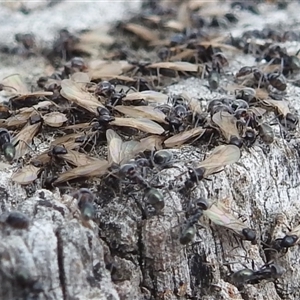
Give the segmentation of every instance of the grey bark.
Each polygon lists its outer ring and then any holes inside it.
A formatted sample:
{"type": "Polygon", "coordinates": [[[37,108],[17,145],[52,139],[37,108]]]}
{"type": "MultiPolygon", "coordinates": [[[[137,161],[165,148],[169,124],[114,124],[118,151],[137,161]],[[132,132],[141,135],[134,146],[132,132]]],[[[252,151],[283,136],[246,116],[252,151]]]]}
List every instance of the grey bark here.
{"type": "MultiPolygon", "coordinates": [[[[256,229],[259,237],[265,237],[267,232],[272,232],[272,237],[283,237],[287,229],[284,223],[295,226],[299,204],[297,194],[299,188],[297,140],[288,142],[279,139],[264,152],[261,146],[255,146],[248,151],[244,150],[240,161],[223,172],[212,177],[212,181],[202,181],[189,197],[182,196],[176,191],[162,190],[165,197],[165,207],[161,215],[142,220],[140,211],[133,198],[116,198],[99,211],[96,222],[83,222],[79,216],[74,216],[66,197],[61,198],[47,191],[40,191],[32,197],[21,202],[16,208],[31,218],[29,229],[15,229],[2,222],[1,227],[0,251],[1,263],[1,299],[31,299],[34,295],[34,288],[21,288],[16,278],[19,272],[26,270],[36,285],[40,284],[45,292],[39,294],[39,299],[230,299],[279,299],[280,287],[291,293],[287,299],[295,299],[299,297],[298,285],[299,271],[296,267],[299,263],[297,246],[291,249],[279,262],[287,271],[278,284],[264,283],[255,286],[247,285],[242,295],[226,280],[229,270],[225,263],[230,263],[230,270],[235,271],[244,268],[243,264],[251,268],[251,260],[257,268],[263,265],[265,259],[259,246],[243,242],[244,250],[231,233],[219,227],[211,225],[204,218],[199,222],[204,226],[198,230],[195,242],[185,247],[180,245],[176,239],[177,230],[184,220],[183,208],[191,199],[201,195],[215,202],[229,196],[231,209],[235,215],[243,215],[248,225],[256,229]],[[117,269],[112,275],[104,266],[113,261],[117,269]]],[[[174,151],[180,161],[175,163],[176,168],[161,170],[158,175],[166,187],[187,169],[181,160],[192,161],[203,159],[202,149],[194,149],[190,146],[174,151]]],[[[1,203],[2,212],[8,210],[10,201],[3,197],[1,203]]],[[[140,192],[135,198],[141,198],[140,192]]]]}
{"type": "MultiPolygon", "coordinates": [[[[0,282],[0,299],[176,299],[281,299],[285,293],[287,299],[299,299],[299,246],[291,248],[278,262],[287,270],[278,283],[267,282],[257,285],[247,285],[244,291],[239,292],[236,287],[228,282],[229,269],[235,271],[247,267],[251,268],[253,259],[256,268],[263,266],[265,258],[259,244],[254,246],[245,241],[242,246],[230,232],[210,224],[206,218],[200,219],[196,240],[185,248],[177,241],[179,226],[185,221],[184,208],[190,200],[201,196],[206,197],[211,201],[219,201],[229,196],[231,213],[243,216],[247,225],[257,229],[258,237],[265,239],[268,232],[274,238],[283,237],[289,227],[294,227],[299,224],[299,152],[298,131],[287,141],[282,138],[278,128],[276,141],[271,146],[256,145],[248,150],[244,149],[240,161],[232,166],[226,167],[224,172],[211,177],[212,181],[201,181],[191,195],[181,195],[177,190],[169,191],[162,189],[165,199],[165,207],[160,215],[143,219],[139,204],[142,200],[142,192],[134,194],[128,198],[122,195],[105,204],[100,203],[96,221],[83,222],[79,214],[73,212],[66,198],[48,191],[37,191],[33,197],[28,198],[23,188],[10,182],[11,170],[3,170],[0,174],[0,213],[18,209],[30,218],[29,229],[14,229],[1,221],[0,226],[0,259],[1,263],[0,282]],[[16,279],[19,274],[27,274],[29,284],[25,287],[16,279]]],[[[178,188],[185,180],[186,162],[202,160],[207,148],[184,147],[173,152],[177,157],[173,168],[163,170],[158,173],[159,181],[166,187],[175,180],[178,188]]],[[[52,40],[56,28],[75,25],[70,16],[62,21],[72,20],[71,24],[50,23],[56,14],[49,10],[48,17],[40,17],[40,11],[30,19],[18,23],[8,11],[3,10],[3,24],[9,24],[2,30],[10,37],[23,30],[8,25],[23,23],[24,33],[31,29],[43,41],[43,32],[39,22],[33,22],[48,19],[50,28],[46,32],[45,42],[52,40]]],[[[44,71],[45,62],[41,59],[23,61],[18,58],[7,60],[2,59],[1,78],[12,73],[23,73],[33,80],[44,71]]],[[[261,29],[267,20],[296,23],[293,19],[298,12],[298,4],[292,4],[287,16],[279,12],[265,10],[263,16],[242,17],[242,24],[232,32],[239,33],[245,29],[241,25],[254,24],[261,29]]],[[[204,82],[197,79],[190,79],[170,88],[171,93],[189,92],[191,96],[207,100],[218,97],[217,93],[210,94],[204,86],[204,82]]],[[[294,109],[299,110],[299,89],[289,86],[288,99],[294,109]]],[[[236,57],[232,64],[233,72],[243,65],[254,64],[250,57],[236,57]]],[[[101,18],[95,13],[88,24],[80,25],[73,30],[92,25],[101,18]]],[[[107,200],[105,196],[96,194],[98,200],[107,200]]],[[[76,13],[82,16],[82,7],[76,13]]],[[[114,10],[114,17],[109,21],[119,16],[114,10]]],[[[89,5],[89,12],[94,10],[89,5]]]]}

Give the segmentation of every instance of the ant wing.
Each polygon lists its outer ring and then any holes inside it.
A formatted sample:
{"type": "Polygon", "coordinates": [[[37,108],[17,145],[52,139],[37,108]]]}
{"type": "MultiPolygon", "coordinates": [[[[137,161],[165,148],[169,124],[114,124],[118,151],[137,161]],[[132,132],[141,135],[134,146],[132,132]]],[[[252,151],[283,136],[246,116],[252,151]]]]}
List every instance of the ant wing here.
{"type": "Polygon", "coordinates": [[[3,90],[7,91],[9,94],[14,95],[21,95],[28,94],[29,92],[26,86],[23,81],[22,77],[18,74],[14,74],[7,77],[2,80],[1,84],[3,84],[3,90]]]}
{"type": "MultiPolygon", "coordinates": [[[[93,74],[92,79],[93,80],[100,80],[100,79],[104,81],[109,81],[113,80],[120,81],[128,83],[133,83],[136,81],[132,78],[127,76],[121,75],[117,75],[103,74],[99,73],[97,78],[96,76],[95,78],[95,74],[93,74]]],[[[127,86],[126,87],[127,89],[127,86]]]]}
{"type": "Polygon", "coordinates": [[[98,177],[102,176],[106,173],[108,168],[111,165],[105,160],[98,160],[97,164],[94,162],[88,165],[82,166],[77,167],[62,173],[60,175],[54,182],[53,184],[57,184],[72,180],[83,177],[84,178],[94,177],[98,177]]]}
{"type": "Polygon", "coordinates": [[[44,166],[50,162],[51,161],[51,157],[47,154],[49,154],[49,150],[47,150],[35,157],[30,160],[30,163],[36,166],[36,165],[39,166],[44,166]]]}
{"type": "Polygon", "coordinates": [[[32,97],[49,96],[53,95],[53,92],[41,91],[34,92],[30,93],[25,85],[21,76],[17,74],[13,74],[3,79],[1,83],[3,86],[3,90],[4,90],[9,94],[17,97],[13,99],[16,100],[20,100],[24,99],[28,97],[32,97]]]}
{"type": "Polygon", "coordinates": [[[83,138],[83,142],[84,141],[87,139],[88,139],[88,134],[78,133],[71,133],[73,134],[68,134],[61,137],[55,139],[51,144],[51,146],[59,145],[63,145],[66,149],[71,150],[79,146],[83,143],[81,140],[80,142],[80,138],[83,138]]]}
{"type": "Polygon", "coordinates": [[[244,238],[242,231],[248,227],[242,222],[228,212],[226,210],[224,206],[220,203],[217,204],[219,205],[213,204],[212,203],[211,207],[204,211],[203,210],[203,214],[207,216],[214,224],[225,227],[229,229],[235,233],[237,235],[243,238],[244,238]]]}
{"type": "Polygon", "coordinates": [[[110,129],[109,128],[106,132],[106,136],[108,145],[108,162],[111,164],[116,163],[114,164],[119,164],[121,160],[121,154],[122,146],[123,142],[121,138],[114,130],[110,129]]]}
{"type": "Polygon", "coordinates": [[[96,115],[99,113],[97,109],[100,105],[100,107],[104,107],[101,102],[99,102],[97,98],[95,96],[84,90],[85,84],[90,81],[77,82],[73,79],[78,79],[82,77],[83,81],[87,79],[88,75],[84,73],[74,73],[71,79],[66,79],[62,80],[61,85],[61,89],[60,94],[65,98],[71,102],[73,102],[77,105],[87,110],[96,115]],[[85,74],[86,76],[81,75],[81,74],[85,74]]]}
{"type": "Polygon", "coordinates": [[[15,146],[16,151],[15,158],[16,159],[20,158],[21,157],[26,153],[28,149],[28,145],[31,144],[34,137],[39,131],[39,130],[42,125],[41,121],[33,124],[31,124],[29,119],[29,121],[17,135],[13,138],[12,143],[17,146],[15,146]]]}
{"type": "Polygon", "coordinates": [[[138,147],[140,144],[140,142],[136,141],[125,141],[127,142],[123,142],[122,145],[120,155],[120,162],[118,163],[122,164],[126,162],[135,156],[138,152],[135,152],[139,149],[138,147]]]}
{"type": "Polygon", "coordinates": [[[48,100],[44,100],[46,101],[42,101],[31,107],[25,107],[20,109],[21,111],[24,110],[29,110],[34,111],[42,109],[48,110],[51,107],[55,107],[57,109],[59,108],[59,104],[58,106],[55,102],[48,100]]]}
{"type": "Polygon", "coordinates": [[[11,180],[17,183],[22,185],[26,185],[31,183],[35,181],[38,177],[39,171],[40,173],[41,168],[36,167],[31,164],[29,165],[28,165],[19,170],[12,175],[11,180]]]}
{"type": "Polygon", "coordinates": [[[154,107],[150,106],[124,106],[120,105],[113,108],[125,115],[135,118],[146,118],[161,123],[165,123],[165,124],[169,123],[164,119],[166,119],[166,115],[162,112],[154,107]]]}
{"type": "Polygon", "coordinates": [[[65,114],[58,112],[52,112],[46,114],[42,117],[46,125],[50,126],[51,127],[61,127],[64,123],[68,121],[68,119],[65,114]]]}
{"type": "MultiPolygon", "coordinates": [[[[63,128],[67,130],[72,130],[76,131],[81,129],[88,130],[92,128],[92,124],[90,123],[79,123],[77,124],[66,126],[63,128]]],[[[88,135],[87,132],[86,135],[88,135]]]]}
{"type": "Polygon", "coordinates": [[[210,168],[218,168],[235,163],[236,162],[240,159],[241,154],[240,150],[237,146],[233,145],[221,145],[216,147],[208,157],[197,165],[197,167],[201,167],[209,169],[210,168]]]}
{"type": "Polygon", "coordinates": [[[194,114],[202,115],[204,112],[203,108],[200,102],[201,101],[199,101],[195,98],[188,98],[189,100],[188,99],[188,104],[191,110],[194,114]]]}
{"type": "Polygon", "coordinates": [[[98,163],[96,162],[103,161],[93,157],[89,156],[83,153],[77,152],[79,151],[71,150],[67,149],[67,154],[59,155],[58,156],[62,158],[66,161],[72,165],[77,167],[82,166],[89,165],[93,163],[98,163]]]}
{"type": "Polygon", "coordinates": [[[151,103],[157,103],[161,104],[169,102],[168,101],[168,95],[158,92],[150,90],[145,91],[139,92],[128,93],[124,99],[122,100],[127,101],[129,101],[144,100],[151,103]]]}
{"type": "Polygon", "coordinates": [[[175,135],[169,138],[164,141],[164,145],[168,148],[172,148],[180,146],[189,140],[195,137],[199,137],[200,138],[205,132],[207,130],[200,127],[195,127],[197,128],[190,129],[175,135]]]}
{"type": "Polygon", "coordinates": [[[250,111],[254,113],[256,117],[261,117],[266,113],[266,109],[259,107],[252,107],[247,110],[250,111]]]}
{"type": "Polygon", "coordinates": [[[28,111],[22,111],[15,115],[10,116],[10,117],[5,120],[2,120],[5,122],[1,123],[1,127],[10,128],[22,127],[22,126],[26,125],[27,122],[30,117],[33,113],[32,109],[31,111],[27,110],[28,111]]]}
{"type": "Polygon", "coordinates": [[[83,89],[87,86],[85,85],[90,82],[90,78],[88,74],[83,72],[77,72],[73,74],[72,73],[71,79],[74,83],[75,82],[77,87],[81,89],[83,89]]]}
{"type": "Polygon", "coordinates": [[[21,95],[13,99],[16,100],[20,100],[25,99],[29,97],[35,97],[52,96],[53,94],[53,92],[41,91],[37,91],[39,92],[26,93],[28,94],[21,95]]]}
{"type": "Polygon", "coordinates": [[[116,61],[98,60],[97,60],[90,62],[89,73],[92,79],[93,80],[106,77],[111,77],[118,76],[125,72],[130,71],[134,66],[130,64],[126,61],[116,61]]]}
{"type": "Polygon", "coordinates": [[[147,150],[153,151],[162,149],[163,148],[162,145],[164,138],[164,137],[157,135],[151,135],[147,137],[140,140],[140,143],[136,146],[135,153],[143,152],[147,150]]]}
{"type": "Polygon", "coordinates": [[[162,134],[164,131],[163,127],[153,121],[150,120],[145,118],[137,118],[139,119],[131,118],[118,118],[116,117],[114,121],[110,122],[110,125],[115,126],[127,127],[131,127],[147,133],[156,134],[162,134]]]}
{"type": "Polygon", "coordinates": [[[191,58],[195,56],[196,52],[196,50],[194,49],[185,49],[181,52],[180,52],[177,54],[171,57],[170,60],[171,62],[178,61],[185,61],[183,60],[187,61],[191,60],[191,58]]]}
{"type": "Polygon", "coordinates": [[[109,147],[108,154],[108,160],[110,164],[114,163],[119,165],[120,164],[125,162],[132,158],[139,150],[138,146],[139,146],[140,142],[136,141],[129,141],[123,142],[121,138],[116,132],[111,129],[106,130],[106,135],[109,147]]]}
{"type": "Polygon", "coordinates": [[[156,32],[152,30],[138,24],[130,23],[128,23],[123,26],[123,28],[128,31],[129,31],[141,39],[142,39],[148,42],[153,42],[159,40],[159,37],[156,32]]]}
{"type": "Polygon", "coordinates": [[[4,127],[9,128],[16,127],[20,127],[25,125],[30,117],[36,114],[36,111],[40,109],[41,108],[47,108],[50,106],[56,106],[56,104],[51,101],[42,101],[37,104],[31,107],[27,107],[21,108],[17,111],[17,114],[11,116],[4,121],[4,124],[0,124],[4,127]]]}
{"type": "Polygon", "coordinates": [[[151,69],[168,69],[181,72],[190,72],[197,73],[199,68],[197,64],[193,64],[188,62],[176,61],[178,62],[160,62],[151,64],[146,67],[146,68],[151,69]]]}
{"type": "Polygon", "coordinates": [[[288,102],[283,100],[279,101],[270,99],[266,99],[262,101],[261,101],[264,106],[268,107],[272,107],[280,114],[284,116],[286,116],[289,112],[290,114],[290,110],[288,106],[288,102]]]}
{"type": "Polygon", "coordinates": [[[239,132],[237,128],[237,121],[235,117],[227,112],[221,112],[221,111],[216,113],[212,116],[212,120],[220,129],[227,142],[229,142],[232,136],[239,137],[239,132]]]}

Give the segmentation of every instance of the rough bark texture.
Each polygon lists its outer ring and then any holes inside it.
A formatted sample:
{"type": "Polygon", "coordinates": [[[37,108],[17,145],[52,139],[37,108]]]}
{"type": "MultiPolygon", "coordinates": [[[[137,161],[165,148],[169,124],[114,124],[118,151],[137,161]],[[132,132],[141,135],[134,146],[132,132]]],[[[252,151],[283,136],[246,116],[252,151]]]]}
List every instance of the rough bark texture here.
{"type": "MultiPolygon", "coordinates": [[[[96,194],[99,208],[95,222],[83,222],[70,207],[70,199],[45,190],[36,192],[33,197],[27,198],[24,189],[10,182],[11,171],[1,171],[0,194],[0,213],[18,209],[30,218],[29,229],[15,229],[4,222],[0,222],[0,258],[3,269],[0,273],[0,299],[157,299],[300,299],[299,282],[300,276],[298,246],[292,248],[278,261],[287,271],[277,284],[272,282],[255,285],[247,285],[243,291],[238,291],[236,287],[228,282],[230,270],[235,271],[247,267],[251,268],[253,261],[256,268],[261,267],[266,260],[260,244],[252,245],[248,242],[240,243],[230,232],[209,223],[207,219],[201,218],[195,241],[184,248],[177,240],[179,227],[185,220],[184,209],[192,199],[202,196],[212,201],[218,201],[228,197],[230,210],[234,215],[242,217],[248,225],[256,229],[258,237],[266,241],[269,234],[273,238],[283,237],[289,226],[292,228],[299,224],[300,203],[298,197],[300,191],[298,131],[287,140],[282,138],[278,129],[276,141],[269,146],[255,144],[251,149],[243,149],[240,161],[222,172],[211,177],[211,181],[202,181],[191,194],[180,194],[177,189],[183,184],[187,168],[187,162],[202,160],[207,150],[206,146],[198,148],[188,146],[173,151],[175,156],[173,167],[159,171],[155,176],[160,184],[164,186],[161,190],[165,197],[165,206],[161,215],[146,218],[139,206],[143,202],[142,191],[133,193],[131,197],[120,196],[107,203],[105,195],[96,194]],[[27,276],[25,284],[18,279],[21,273],[27,276]],[[175,183],[175,188],[168,192],[168,185],[175,183]]],[[[219,95],[209,93],[200,79],[190,79],[170,88],[171,94],[189,90],[190,96],[202,98],[206,101],[219,95]]],[[[292,107],[300,110],[298,98],[299,89],[289,86],[288,95],[292,107]]],[[[239,57],[236,69],[252,58],[239,57]]],[[[35,65],[31,78],[40,73],[41,63],[35,65]]],[[[15,68],[7,67],[1,74],[10,75],[15,68]]],[[[28,60],[22,66],[29,71],[32,61],[28,60]]]]}
{"type": "MultiPolygon", "coordinates": [[[[247,286],[242,296],[228,281],[229,268],[223,265],[231,262],[230,269],[235,270],[243,268],[242,263],[251,268],[251,260],[258,267],[263,266],[265,258],[258,245],[252,245],[248,242],[243,242],[244,250],[231,233],[219,227],[211,225],[203,218],[200,222],[205,227],[198,230],[196,240],[185,248],[176,241],[176,227],[184,221],[183,205],[187,205],[190,199],[201,195],[216,202],[229,196],[231,210],[243,216],[247,224],[257,230],[259,236],[265,237],[266,233],[272,233],[272,237],[282,237],[287,229],[284,224],[297,224],[298,198],[298,143],[294,140],[288,143],[279,139],[265,151],[258,145],[244,152],[239,162],[223,172],[212,177],[212,181],[202,181],[190,196],[163,190],[166,204],[162,215],[142,220],[141,212],[133,199],[116,198],[98,213],[100,228],[93,222],[86,224],[74,216],[59,197],[47,191],[39,191],[33,197],[20,202],[16,209],[31,217],[31,223],[28,229],[15,229],[3,223],[1,227],[0,256],[5,270],[1,273],[2,290],[1,298],[6,299],[34,296],[34,287],[28,286],[25,290],[16,288],[19,283],[14,276],[25,269],[35,285],[40,282],[46,294],[40,294],[40,299],[216,299],[280,299],[281,288],[286,289],[289,283],[289,299],[298,299],[299,293],[297,288],[299,275],[297,266],[299,262],[297,246],[293,248],[279,261],[286,268],[286,273],[278,286],[273,283],[266,283],[256,286],[247,286]],[[112,274],[104,267],[113,261],[117,269],[112,274]]],[[[177,162],[176,168],[166,169],[159,172],[160,181],[166,186],[186,170],[182,162],[177,162]]],[[[191,161],[203,159],[202,150],[185,147],[175,152],[180,160],[191,161]]],[[[2,212],[10,209],[4,196],[1,205],[2,212]]],[[[137,194],[135,198],[141,198],[141,194],[137,194]]]]}

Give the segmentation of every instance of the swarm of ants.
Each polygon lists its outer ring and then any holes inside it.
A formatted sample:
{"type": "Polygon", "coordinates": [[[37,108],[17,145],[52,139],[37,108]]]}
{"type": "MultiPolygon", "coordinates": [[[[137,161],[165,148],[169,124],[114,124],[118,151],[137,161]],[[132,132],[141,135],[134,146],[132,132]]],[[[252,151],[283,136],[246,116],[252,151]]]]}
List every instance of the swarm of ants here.
{"type": "MultiPolygon", "coordinates": [[[[11,179],[14,183],[27,187],[40,187],[51,190],[58,188],[62,191],[77,191],[72,194],[84,221],[96,220],[97,194],[106,195],[106,203],[118,195],[131,195],[136,191],[143,191],[143,201],[138,201],[144,219],[163,212],[165,204],[161,186],[154,185],[155,179],[163,169],[172,167],[174,160],[172,149],[179,148],[185,144],[192,144],[198,147],[209,145],[209,154],[204,160],[191,164],[187,160],[188,170],[181,189],[187,191],[194,189],[201,181],[224,170],[226,166],[236,163],[244,150],[255,145],[271,145],[276,138],[273,126],[279,126],[281,137],[286,138],[297,129],[298,118],[285,99],[287,83],[300,69],[300,59],[297,53],[290,55],[285,48],[275,43],[299,40],[299,33],[290,31],[283,32],[270,29],[247,31],[238,37],[220,35],[220,28],[229,28],[239,21],[236,8],[259,14],[255,1],[232,1],[223,12],[212,10],[209,2],[195,1],[183,1],[177,9],[168,7],[164,1],[145,1],[143,14],[116,25],[111,31],[116,38],[106,42],[99,30],[81,32],[74,34],[65,29],[61,30],[51,49],[38,49],[31,34],[20,34],[15,37],[20,49],[1,49],[7,53],[29,55],[43,54],[53,66],[54,72],[40,77],[32,92],[28,89],[22,78],[15,74],[1,80],[0,89],[6,98],[0,107],[0,145],[3,156],[11,164],[18,163],[19,168],[14,172],[11,179]],[[208,90],[222,94],[219,98],[209,101],[207,106],[187,93],[171,96],[164,93],[164,87],[181,79],[194,76],[206,80],[208,90]],[[231,56],[241,52],[255,56],[256,66],[241,66],[236,74],[227,74],[231,56]],[[47,150],[37,154],[36,140],[44,142],[50,135],[51,141],[47,150]],[[104,45],[101,54],[96,51],[99,45],[104,45]],[[229,84],[223,82],[224,77],[231,79],[229,84]],[[85,187],[96,189],[95,194],[85,187]]],[[[186,222],[182,225],[178,241],[183,245],[193,242],[199,220],[203,215],[216,225],[224,227],[241,240],[255,244],[259,241],[256,232],[228,211],[224,205],[202,198],[186,203],[186,222]]],[[[237,287],[259,283],[265,280],[276,280],[285,273],[279,265],[272,260],[255,270],[246,268],[232,273],[230,279],[237,287]]],[[[276,238],[269,246],[278,253],[286,251],[300,242],[300,227],[297,226],[283,238],[276,238]]],[[[7,227],[26,229],[28,222],[25,217],[17,213],[12,213],[0,221],[7,227]]],[[[279,8],[284,9],[284,1],[278,1],[279,8]]]]}

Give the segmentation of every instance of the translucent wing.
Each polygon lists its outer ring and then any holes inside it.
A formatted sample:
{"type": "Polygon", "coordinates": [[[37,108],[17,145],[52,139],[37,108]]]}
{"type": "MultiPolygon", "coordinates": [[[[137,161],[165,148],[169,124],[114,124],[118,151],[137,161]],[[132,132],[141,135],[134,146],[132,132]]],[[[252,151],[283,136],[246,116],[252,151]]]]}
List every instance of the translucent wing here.
{"type": "Polygon", "coordinates": [[[49,96],[53,95],[53,92],[40,91],[31,93],[32,92],[29,92],[21,76],[17,74],[13,74],[13,75],[7,77],[2,80],[3,88],[9,95],[13,96],[17,96],[18,97],[14,99],[16,100],[20,99],[24,99],[27,97],[32,97],[37,96],[35,97],[44,96],[49,96]]]}
{"type": "Polygon", "coordinates": [[[178,62],[164,62],[154,63],[147,66],[146,68],[155,69],[170,69],[175,71],[186,72],[198,72],[198,68],[199,68],[197,64],[193,64],[188,62],[176,61],[178,62]]]}
{"type": "Polygon", "coordinates": [[[13,115],[5,120],[2,120],[5,122],[1,123],[1,127],[10,128],[21,127],[25,125],[32,114],[37,112],[27,111],[23,111],[25,112],[21,112],[15,115],[13,115]]]}
{"type": "Polygon", "coordinates": [[[126,101],[143,100],[145,100],[149,102],[162,104],[168,102],[168,95],[158,92],[150,90],[146,90],[148,91],[136,92],[132,93],[128,93],[124,99],[122,100],[126,101]]]}
{"type": "Polygon", "coordinates": [[[135,128],[139,130],[147,133],[156,134],[162,134],[164,131],[163,127],[151,120],[143,118],[136,118],[138,119],[132,118],[115,118],[115,120],[109,123],[112,124],[110,125],[129,127],[135,128]]]}
{"type": "Polygon", "coordinates": [[[77,72],[73,74],[72,73],[71,80],[74,82],[76,82],[77,87],[83,89],[85,88],[86,84],[86,83],[90,82],[90,78],[88,74],[83,72],[77,72]]]}
{"type": "Polygon", "coordinates": [[[164,137],[156,135],[153,135],[149,136],[140,140],[140,143],[139,143],[134,151],[135,151],[135,153],[143,152],[147,150],[153,151],[162,149],[162,143],[164,139],[164,137]]]}
{"type": "Polygon", "coordinates": [[[191,98],[187,92],[183,92],[181,95],[181,97],[182,97],[186,100],[189,107],[192,112],[197,114],[200,115],[204,113],[204,111],[200,101],[196,98],[191,98]]]}
{"type": "Polygon", "coordinates": [[[3,89],[13,95],[20,95],[29,93],[29,92],[26,86],[23,81],[22,77],[18,74],[13,74],[3,79],[1,83],[4,85],[3,89]]]}
{"type": "Polygon", "coordinates": [[[56,138],[51,144],[51,146],[59,145],[63,145],[66,149],[73,149],[82,144],[82,142],[77,140],[81,139],[79,138],[88,139],[89,135],[84,133],[73,133],[71,134],[65,135],[61,137],[56,138]]]}
{"type": "Polygon", "coordinates": [[[162,123],[163,123],[167,124],[168,122],[164,119],[166,119],[166,115],[162,112],[154,107],[150,106],[125,106],[119,105],[121,106],[116,106],[113,108],[125,115],[136,118],[145,118],[162,123]]]}
{"type": "Polygon", "coordinates": [[[92,157],[74,150],[69,150],[68,148],[68,153],[60,156],[63,158],[63,159],[72,165],[77,167],[82,166],[89,165],[94,163],[96,164],[103,161],[93,157],[92,157]]]}
{"type": "Polygon", "coordinates": [[[200,137],[204,134],[206,130],[202,128],[198,127],[195,128],[191,129],[190,129],[175,135],[169,138],[164,141],[164,145],[168,148],[171,148],[180,146],[189,140],[193,138],[198,136],[200,137]]]}
{"type": "Polygon", "coordinates": [[[241,154],[240,150],[237,146],[233,145],[221,145],[217,147],[216,147],[206,159],[199,163],[198,163],[197,167],[212,168],[218,168],[235,163],[236,162],[240,159],[241,154]]]}
{"type": "Polygon", "coordinates": [[[127,30],[131,32],[140,38],[148,42],[155,41],[159,40],[159,36],[156,33],[156,32],[138,24],[130,23],[128,23],[123,27],[127,30]]]}
{"type": "Polygon", "coordinates": [[[243,228],[244,229],[248,227],[242,222],[226,211],[225,207],[224,207],[219,203],[218,205],[214,204],[208,209],[204,211],[203,210],[203,214],[207,216],[214,224],[225,227],[231,230],[238,235],[242,237],[244,237],[242,233],[243,228]]]}
{"type": "Polygon", "coordinates": [[[276,109],[281,114],[284,116],[286,116],[289,112],[290,114],[290,110],[288,106],[288,102],[283,100],[280,101],[276,100],[268,99],[266,99],[261,102],[267,107],[270,106],[276,109]]]}
{"type": "Polygon", "coordinates": [[[108,162],[111,164],[116,163],[114,164],[119,164],[121,159],[120,158],[121,153],[122,149],[122,144],[123,142],[121,138],[114,130],[110,129],[109,128],[106,132],[106,136],[108,145],[108,162]]]}
{"type": "Polygon", "coordinates": [[[43,115],[43,119],[45,123],[49,126],[54,127],[60,127],[68,120],[65,114],[58,112],[53,112],[43,115]]]}
{"type": "Polygon", "coordinates": [[[137,141],[129,141],[123,142],[120,136],[114,131],[110,129],[108,129],[106,133],[108,143],[109,147],[108,152],[108,159],[109,163],[121,164],[125,162],[134,157],[134,156],[137,152],[139,150],[138,145],[141,143],[137,141]]]}
{"type": "Polygon", "coordinates": [[[110,165],[106,160],[100,161],[100,159],[97,163],[93,163],[88,165],[82,166],[77,167],[62,173],[60,175],[55,181],[54,184],[57,184],[65,182],[79,178],[83,178],[98,177],[102,176],[107,173],[108,168],[110,165]]]}
{"type": "Polygon", "coordinates": [[[91,62],[89,67],[90,71],[90,75],[92,79],[102,78],[106,76],[117,76],[122,74],[132,69],[134,66],[130,64],[126,61],[114,61],[100,60],[96,60],[91,62]]]}
{"type": "Polygon", "coordinates": [[[38,178],[38,173],[40,172],[40,168],[34,166],[30,164],[17,171],[17,172],[12,175],[11,180],[19,184],[24,185],[30,184],[38,178]]]}
{"type": "Polygon", "coordinates": [[[85,80],[89,77],[86,73],[74,73],[71,79],[66,79],[62,80],[61,84],[61,88],[62,88],[60,92],[62,96],[68,100],[73,102],[77,105],[91,112],[92,113],[97,115],[98,113],[97,109],[99,106],[104,107],[101,102],[99,102],[97,98],[92,94],[83,89],[89,80],[87,81],[79,81],[81,80],[85,80]]]}
{"type": "Polygon", "coordinates": [[[239,137],[239,133],[237,127],[237,121],[235,117],[227,112],[219,112],[215,114],[214,114],[212,118],[212,121],[219,127],[222,132],[223,135],[228,142],[232,136],[234,136],[239,137]]]}
{"type": "Polygon", "coordinates": [[[16,151],[15,158],[16,159],[17,159],[23,156],[29,149],[29,145],[31,144],[34,137],[39,131],[42,124],[41,122],[40,122],[32,124],[31,123],[30,119],[28,122],[18,134],[13,138],[12,143],[17,146],[15,146],[16,151]]]}
{"type": "Polygon", "coordinates": [[[138,145],[139,147],[140,142],[136,141],[125,141],[127,142],[123,142],[120,155],[120,159],[119,164],[125,163],[126,162],[132,158],[137,154],[136,150],[138,150],[138,145]]]}

